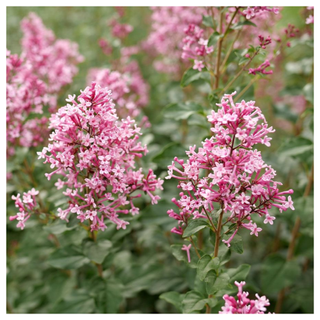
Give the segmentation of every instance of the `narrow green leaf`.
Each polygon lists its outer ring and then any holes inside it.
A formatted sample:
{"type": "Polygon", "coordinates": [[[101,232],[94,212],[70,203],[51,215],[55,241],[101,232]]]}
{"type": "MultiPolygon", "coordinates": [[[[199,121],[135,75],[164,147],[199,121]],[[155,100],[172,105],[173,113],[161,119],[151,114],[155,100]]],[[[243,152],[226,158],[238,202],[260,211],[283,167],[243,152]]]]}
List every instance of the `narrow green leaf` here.
{"type": "Polygon", "coordinates": [[[184,103],[181,102],[177,103],[173,103],[167,106],[164,110],[164,117],[173,119],[178,120],[188,119],[192,114],[199,113],[203,113],[204,111],[202,106],[196,103],[189,101],[188,101],[184,103]]]}
{"type": "Polygon", "coordinates": [[[184,87],[197,80],[201,80],[200,79],[210,82],[210,73],[206,71],[199,71],[192,68],[189,68],[183,75],[181,82],[181,86],[184,87]]]}
{"type": "Polygon", "coordinates": [[[236,24],[231,27],[231,29],[236,30],[241,29],[243,26],[248,25],[256,27],[258,26],[252,22],[248,20],[245,21],[236,23],[236,24]]]}
{"type": "Polygon", "coordinates": [[[220,38],[224,35],[219,34],[218,32],[214,32],[213,35],[212,33],[208,40],[208,44],[207,45],[208,47],[213,46],[218,42],[219,38],[220,38]]]}
{"type": "Polygon", "coordinates": [[[206,284],[206,288],[208,295],[213,295],[219,291],[225,289],[229,287],[230,279],[229,275],[226,273],[222,273],[215,277],[209,277],[207,282],[206,284]]]}
{"type": "Polygon", "coordinates": [[[241,281],[245,280],[250,270],[251,266],[247,264],[243,264],[236,268],[231,268],[227,269],[227,274],[229,275],[230,279],[230,283],[233,284],[235,280],[236,281],[241,281]]]}
{"type": "Polygon", "coordinates": [[[207,227],[209,227],[208,223],[206,219],[194,219],[196,220],[191,220],[186,228],[183,233],[183,236],[184,238],[189,237],[194,234],[203,229],[207,227]]]}

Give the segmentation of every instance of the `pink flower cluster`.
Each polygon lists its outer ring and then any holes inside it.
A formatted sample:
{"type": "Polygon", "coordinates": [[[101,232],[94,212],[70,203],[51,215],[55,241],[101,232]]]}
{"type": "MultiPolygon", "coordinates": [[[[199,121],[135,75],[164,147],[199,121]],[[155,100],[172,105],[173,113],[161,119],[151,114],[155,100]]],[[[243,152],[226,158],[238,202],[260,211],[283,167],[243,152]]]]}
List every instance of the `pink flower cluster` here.
{"type": "Polygon", "coordinates": [[[225,301],[225,305],[222,307],[222,311],[219,311],[219,314],[264,314],[267,308],[270,304],[268,299],[264,296],[260,297],[256,293],[256,300],[248,299],[249,293],[243,291],[243,287],[246,283],[243,281],[239,282],[235,281],[235,285],[238,287],[237,300],[233,297],[226,294],[222,297],[225,301]]]}
{"type": "Polygon", "coordinates": [[[22,30],[24,35],[22,41],[22,56],[12,55],[8,50],[6,59],[7,67],[7,128],[8,156],[14,155],[14,146],[17,145],[27,147],[36,146],[42,143],[46,137],[48,119],[44,116],[40,118],[34,115],[42,114],[44,110],[44,106],[48,107],[49,112],[55,112],[57,104],[57,94],[61,87],[71,82],[73,77],[77,71],[76,65],[84,59],[79,54],[77,50],[77,45],[67,40],[56,40],[52,31],[45,28],[40,18],[33,13],[22,21],[22,30]]]}
{"type": "Polygon", "coordinates": [[[151,8],[153,12],[151,18],[152,30],[143,45],[145,50],[151,55],[159,58],[154,62],[154,66],[157,71],[165,73],[176,73],[180,71],[180,61],[182,45],[182,40],[184,37],[184,30],[191,24],[198,26],[202,23],[202,14],[206,15],[206,11],[204,7],[181,7],[177,6],[175,7],[155,7],[151,8]]]}
{"type": "Polygon", "coordinates": [[[208,47],[208,39],[203,38],[204,34],[204,30],[194,24],[190,24],[184,31],[187,36],[182,40],[184,44],[182,48],[183,52],[182,53],[181,58],[185,60],[188,59],[194,59],[194,64],[193,69],[197,69],[201,72],[201,69],[205,67],[205,56],[213,52],[213,46],[208,47]]]}
{"type": "Polygon", "coordinates": [[[106,227],[104,218],[117,225],[117,229],[125,229],[128,222],[120,218],[118,214],[139,214],[139,209],[133,205],[133,199],[141,196],[138,190],[144,191],[151,199],[152,204],[156,204],[160,197],[152,193],[157,189],[162,189],[162,180],[156,178],[151,168],[146,176],[142,173],[142,167],[135,171],[135,157],[139,158],[148,151],[139,141],[140,129],[130,117],[119,120],[111,98],[111,91],[93,82],[90,87],[86,87],[78,97],[69,95],[66,106],[60,108],[56,114],[52,115],[50,125],[54,130],[50,137],[51,143],[40,152],[38,152],[39,158],[45,158],[44,163],[48,163],[54,171],[45,174],[49,181],[54,174],[60,174],[64,179],[56,182],[57,189],[67,187],[63,194],[70,198],[68,207],[64,209],[58,208],[58,216],[62,219],[67,220],[69,215],[75,213],[81,222],[88,220],[91,226],[91,230],[104,230],[106,227]]]}
{"type": "Polygon", "coordinates": [[[6,101],[7,107],[6,111],[7,133],[6,131],[8,145],[7,152],[8,157],[12,156],[15,152],[14,146],[18,145],[26,147],[36,146],[44,141],[44,132],[46,132],[46,125],[49,120],[45,117],[27,120],[30,114],[43,114],[43,105],[47,105],[53,109],[56,105],[56,97],[47,93],[45,83],[32,73],[32,67],[30,63],[17,55],[11,55],[8,50],[6,62],[7,70],[6,97],[6,101]]]}
{"type": "Polygon", "coordinates": [[[266,46],[269,45],[272,41],[271,37],[269,36],[265,38],[264,36],[260,35],[258,36],[260,44],[260,45],[262,49],[266,49],[266,46]]]}
{"type": "Polygon", "coordinates": [[[249,68],[249,70],[248,74],[251,74],[256,75],[257,73],[266,74],[273,74],[273,70],[270,70],[266,71],[266,68],[270,67],[270,63],[269,60],[265,60],[261,65],[256,68],[249,68]]]}
{"type": "Polygon", "coordinates": [[[172,232],[182,235],[190,220],[200,218],[212,220],[212,211],[222,209],[225,219],[224,224],[234,224],[235,230],[229,240],[223,240],[229,247],[231,241],[240,228],[250,229],[250,234],[258,235],[261,230],[251,219],[254,214],[264,218],[264,223],[272,224],[275,217],[270,215],[269,209],[276,207],[282,212],[289,208],[294,209],[290,195],[286,201],[285,194],[292,194],[294,190],[280,192],[278,188],[281,183],[273,180],[276,174],[275,170],[264,162],[259,151],[251,149],[254,145],[260,143],[270,147],[269,133],[274,132],[273,128],[269,127],[260,109],[256,107],[254,101],[234,103],[232,98],[236,93],[229,94],[225,94],[218,106],[218,112],[212,111],[208,118],[211,125],[212,137],[202,142],[202,146],[196,151],[196,146],[191,146],[186,153],[188,157],[187,161],[175,157],[168,169],[167,179],[175,178],[179,181],[178,188],[182,190],[179,194],[180,199],[173,198],[172,202],[180,209],[178,213],[171,209],[167,211],[170,216],[178,221],[178,227],[172,228],[172,232]]]}
{"type": "Polygon", "coordinates": [[[42,20],[34,13],[30,13],[29,16],[22,20],[21,27],[23,32],[22,47],[25,57],[31,64],[33,73],[46,82],[47,86],[47,91],[51,93],[55,93],[59,91],[61,87],[72,82],[72,79],[78,71],[76,65],[83,61],[83,57],[78,52],[78,45],[75,43],[68,40],[60,39],[56,39],[52,31],[46,28],[43,24],[42,20]]]}
{"type": "Polygon", "coordinates": [[[244,17],[245,15],[246,19],[251,19],[261,15],[262,14],[266,12],[271,12],[275,14],[278,14],[279,12],[279,8],[275,7],[271,7],[271,8],[264,6],[257,6],[253,7],[248,7],[244,10],[241,12],[244,17]]]}
{"type": "MultiPolygon", "coordinates": [[[[308,15],[310,16],[306,18],[306,24],[313,24],[314,22],[314,16],[312,15],[308,15]]],[[[307,10],[314,10],[314,7],[313,6],[309,6],[308,5],[307,10]]]]}
{"type": "Polygon", "coordinates": [[[37,203],[35,197],[39,192],[33,188],[27,192],[23,194],[23,199],[20,198],[20,194],[17,194],[17,196],[12,196],[12,199],[15,200],[15,205],[18,209],[19,207],[19,212],[14,216],[9,217],[10,221],[14,220],[18,220],[17,228],[21,228],[21,230],[23,230],[25,226],[25,222],[30,218],[31,214],[34,210],[34,209],[37,205],[37,203]]]}
{"type": "MultiPolygon", "coordinates": [[[[141,110],[148,102],[148,90],[140,74],[139,69],[135,68],[131,69],[132,73],[126,73],[122,74],[117,71],[110,71],[108,68],[100,69],[90,69],[88,76],[88,83],[94,82],[98,83],[102,87],[108,87],[112,92],[113,99],[117,102],[117,112],[120,117],[124,117],[129,116],[135,118],[139,115],[141,110]]],[[[134,67],[140,68],[136,64],[134,67]]]]}
{"type": "Polygon", "coordinates": [[[133,31],[133,27],[131,25],[127,24],[123,24],[119,23],[117,19],[112,19],[109,23],[109,24],[112,28],[112,35],[115,37],[122,39],[126,37],[127,35],[133,31]]]}
{"type": "MultiPolygon", "coordinates": [[[[286,38],[288,39],[296,37],[300,31],[300,30],[293,25],[292,24],[288,24],[288,26],[285,30],[284,28],[285,35],[286,33],[286,38]]],[[[289,42],[287,42],[287,47],[291,47],[291,43],[289,42]]]]}

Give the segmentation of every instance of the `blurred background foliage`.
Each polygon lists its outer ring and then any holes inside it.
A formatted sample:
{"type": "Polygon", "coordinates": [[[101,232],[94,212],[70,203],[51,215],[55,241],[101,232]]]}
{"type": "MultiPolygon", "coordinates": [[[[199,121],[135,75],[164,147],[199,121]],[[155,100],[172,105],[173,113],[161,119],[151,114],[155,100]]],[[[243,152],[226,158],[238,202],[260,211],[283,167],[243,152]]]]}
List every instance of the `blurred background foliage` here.
{"type": "MultiPolygon", "coordinates": [[[[181,311],[158,296],[169,291],[186,292],[200,286],[195,280],[195,269],[189,268],[184,261],[178,261],[172,253],[171,244],[183,244],[178,236],[169,231],[176,224],[167,214],[167,210],[172,208],[171,199],[177,193],[176,182],[166,179],[159,204],[151,206],[142,202],[143,209],[140,215],[130,218],[130,224],[126,230],[116,230],[112,227],[98,234],[97,244],[91,243],[86,232],[72,218],[67,225],[62,221],[51,221],[46,226],[41,219],[30,219],[24,231],[18,230],[8,219],[7,236],[7,309],[9,313],[172,313],[181,311]],[[102,263],[105,278],[98,277],[96,263],[102,263]]],[[[256,100],[270,124],[276,129],[270,148],[260,148],[265,161],[277,171],[277,181],[283,181],[283,190],[294,188],[293,198],[296,210],[277,214],[274,226],[265,225],[258,239],[245,232],[240,232],[243,247],[237,252],[233,252],[227,267],[234,268],[243,263],[252,264],[247,280],[246,291],[267,295],[272,305],[267,310],[273,312],[282,298],[281,313],[313,313],[313,44],[307,36],[292,40],[291,48],[285,48],[283,54],[275,61],[274,75],[256,82],[242,98],[256,100]],[[288,249],[292,240],[292,232],[298,227],[292,256],[288,258],[288,249]]],[[[166,168],[175,156],[184,157],[189,145],[198,144],[208,135],[208,125],[205,116],[213,105],[206,97],[209,92],[204,83],[200,81],[184,88],[169,76],[155,71],[146,55],[140,52],[137,56],[144,78],[150,84],[150,101],[144,111],[153,126],[144,132],[142,139],[148,144],[149,153],[143,165],[152,167],[161,178],[166,177],[166,168]],[[189,99],[200,105],[199,110],[186,115],[184,107],[178,104],[189,99]]],[[[107,22],[117,12],[112,7],[7,7],[7,49],[14,53],[21,53],[20,41],[21,37],[20,22],[30,12],[35,12],[41,17],[46,27],[54,32],[57,38],[67,39],[79,43],[79,51],[85,58],[72,84],[63,88],[59,102],[62,106],[67,95],[77,93],[86,86],[86,77],[89,69],[95,67],[108,67],[112,58],[104,55],[98,44],[99,39],[110,34],[107,22]]],[[[29,149],[20,148],[14,161],[7,163],[7,170],[18,172],[25,159],[34,164],[34,181],[19,171],[20,180],[15,176],[7,185],[7,216],[17,212],[10,195],[41,185],[41,198],[51,204],[47,210],[52,211],[63,202],[60,191],[55,190],[52,181],[45,180],[44,173],[48,170],[29,149]]],[[[133,25],[134,31],[125,40],[125,45],[134,45],[146,38],[150,29],[150,9],[145,7],[127,7],[122,21],[133,25]]],[[[275,26],[280,33],[290,23],[302,30],[306,28],[304,15],[305,7],[285,7],[281,12],[282,17],[275,26]]],[[[203,234],[203,239],[210,247],[210,234],[203,234]]],[[[241,89],[237,83],[230,91],[241,89]]]]}

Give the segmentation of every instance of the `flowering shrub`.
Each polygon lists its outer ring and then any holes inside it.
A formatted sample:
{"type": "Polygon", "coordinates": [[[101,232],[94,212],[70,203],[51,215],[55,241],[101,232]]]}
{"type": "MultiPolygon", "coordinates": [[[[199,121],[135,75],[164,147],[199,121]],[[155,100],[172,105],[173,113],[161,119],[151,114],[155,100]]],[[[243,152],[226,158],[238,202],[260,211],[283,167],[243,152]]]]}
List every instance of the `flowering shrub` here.
{"type": "Polygon", "coordinates": [[[177,7],[34,7],[30,14],[27,7],[7,7],[8,48],[6,56],[7,78],[6,91],[7,153],[7,313],[171,313],[210,314],[313,313],[313,201],[313,139],[313,42],[314,8],[257,6],[177,7]],[[17,21],[21,21],[21,36],[18,32],[17,21]]]}

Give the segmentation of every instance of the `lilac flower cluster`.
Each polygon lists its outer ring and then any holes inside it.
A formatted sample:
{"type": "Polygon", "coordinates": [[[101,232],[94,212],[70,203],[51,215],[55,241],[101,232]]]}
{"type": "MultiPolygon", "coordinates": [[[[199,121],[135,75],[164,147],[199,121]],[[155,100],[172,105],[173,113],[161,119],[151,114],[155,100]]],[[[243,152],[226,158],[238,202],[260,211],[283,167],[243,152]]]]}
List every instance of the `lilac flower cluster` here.
{"type": "Polygon", "coordinates": [[[225,301],[225,305],[222,307],[222,311],[219,311],[219,314],[264,314],[267,308],[270,304],[268,299],[264,296],[260,297],[256,293],[256,300],[248,299],[249,293],[243,291],[243,287],[246,283],[243,281],[239,282],[235,281],[235,285],[238,287],[237,300],[233,297],[226,294],[222,297],[225,301]]]}
{"type": "Polygon", "coordinates": [[[9,217],[10,221],[14,220],[18,220],[17,228],[21,228],[21,230],[23,230],[25,226],[25,222],[29,219],[31,215],[34,211],[34,209],[37,205],[36,199],[35,196],[40,192],[33,188],[27,192],[23,194],[23,199],[20,198],[20,194],[17,194],[17,196],[12,196],[12,199],[15,200],[15,205],[18,209],[19,207],[19,212],[14,216],[9,217]]]}
{"type": "Polygon", "coordinates": [[[47,83],[47,91],[51,93],[58,92],[62,86],[71,83],[74,76],[78,71],[76,65],[83,61],[84,58],[78,52],[78,46],[76,43],[63,39],[56,39],[52,31],[46,28],[43,24],[42,20],[34,13],[30,13],[29,16],[22,20],[21,27],[23,32],[22,47],[25,56],[28,61],[30,61],[32,68],[32,72],[47,83]]]}
{"type": "Polygon", "coordinates": [[[162,180],[156,178],[151,168],[146,176],[142,173],[142,167],[135,171],[135,157],[140,157],[147,152],[147,148],[139,142],[140,129],[130,117],[119,120],[111,98],[111,91],[93,82],[91,86],[86,88],[78,97],[69,95],[67,100],[68,104],[60,109],[50,118],[50,128],[55,130],[50,136],[51,143],[40,152],[38,152],[39,158],[45,158],[44,163],[50,163],[50,167],[55,170],[45,174],[49,181],[54,174],[60,174],[64,179],[59,178],[55,185],[59,189],[67,187],[63,194],[69,198],[69,206],[65,209],[58,208],[58,216],[67,221],[69,214],[76,213],[81,222],[88,220],[91,226],[91,230],[104,230],[106,226],[103,219],[107,219],[117,225],[117,229],[125,229],[128,222],[120,218],[119,213],[137,215],[140,209],[134,206],[133,199],[140,197],[141,193],[135,192],[140,190],[148,194],[151,199],[152,204],[156,204],[160,197],[152,193],[157,189],[162,189],[162,180]]]}
{"type": "Polygon", "coordinates": [[[175,157],[168,169],[167,179],[176,178],[179,182],[177,188],[181,189],[179,201],[173,197],[172,201],[179,209],[178,213],[171,209],[167,211],[170,216],[178,221],[178,226],[170,231],[181,235],[191,219],[196,219],[200,218],[207,219],[212,223],[212,211],[221,209],[226,219],[225,223],[231,223],[235,229],[229,240],[223,240],[229,247],[231,241],[240,228],[246,228],[253,234],[257,236],[261,229],[251,220],[254,214],[264,218],[264,223],[272,224],[275,217],[270,215],[268,210],[275,206],[282,212],[289,208],[294,209],[290,195],[286,201],[285,194],[292,194],[294,190],[280,192],[278,188],[281,183],[273,180],[276,174],[275,170],[264,162],[259,151],[251,148],[258,143],[270,146],[268,134],[275,131],[272,127],[268,127],[266,120],[254,101],[234,103],[232,98],[236,93],[229,94],[225,94],[218,106],[218,112],[212,111],[208,118],[211,125],[212,137],[202,142],[202,146],[196,151],[196,146],[191,146],[187,152],[188,158],[186,162],[175,157]]]}
{"type": "MultiPolygon", "coordinates": [[[[127,73],[123,74],[117,71],[111,71],[107,68],[103,69],[90,69],[88,76],[88,83],[94,82],[98,83],[102,87],[108,87],[112,92],[113,99],[117,102],[117,113],[120,117],[124,117],[129,116],[135,118],[140,114],[141,109],[147,104],[148,100],[147,89],[143,90],[144,84],[142,77],[140,77],[138,72],[127,73]],[[135,82],[132,82],[134,78],[135,82]]],[[[134,72],[138,69],[133,69],[134,72]]]]}
{"type": "Polygon", "coordinates": [[[133,27],[131,25],[127,24],[123,24],[119,23],[117,19],[113,19],[109,22],[109,26],[111,26],[112,30],[112,35],[115,37],[122,39],[126,37],[127,35],[133,31],[133,27]]]}
{"type": "Polygon", "coordinates": [[[44,106],[48,107],[49,112],[56,112],[57,100],[57,94],[61,87],[71,82],[73,77],[77,71],[76,65],[84,59],[79,54],[77,50],[77,45],[67,40],[56,40],[52,31],[45,28],[40,18],[32,12],[28,17],[23,20],[21,24],[23,33],[22,46],[22,52],[21,56],[11,54],[7,51],[7,124],[8,156],[12,156],[16,145],[27,147],[36,146],[43,142],[48,132],[47,127],[48,119],[44,116],[40,118],[34,115],[43,113],[44,106]]]}
{"type": "Polygon", "coordinates": [[[247,18],[245,19],[251,19],[261,15],[262,14],[266,12],[271,12],[275,14],[278,14],[279,12],[279,8],[275,7],[271,7],[271,8],[264,6],[257,6],[253,7],[248,7],[240,13],[247,18]]]}
{"type": "Polygon", "coordinates": [[[177,7],[155,7],[151,8],[153,11],[151,18],[152,30],[147,39],[143,45],[144,49],[151,55],[160,58],[155,61],[154,66],[157,71],[165,73],[176,73],[180,71],[180,61],[182,45],[182,40],[184,37],[184,30],[191,24],[198,26],[202,23],[202,15],[206,15],[206,11],[204,7],[177,7]]]}
{"type": "Polygon", "coordinates": [[[270,67],[270,63],[269,60],[265,60],[261,65],[256,68],[249,68],[248,74],[251,74],[256,75],[257,73],[266,74],[273,74],[273,70],[270,70],[266,71],[266,68],[270,67]]]}
{"type": "Polygon", "coordinates": [[[213,46],[208,47],[208,39],[203,38],[204,34],[204,30],[194,24],[190,24],[184,31],[187,36],[182,40],[184,45],[183,44],[182,50],[183,50],[181,58],[185,60],[188,59],[194,59],[194,64],[193,69],[197,69],[201,72],[201,69],[205,67],[205,56],[213,52],[213,46]]]}

